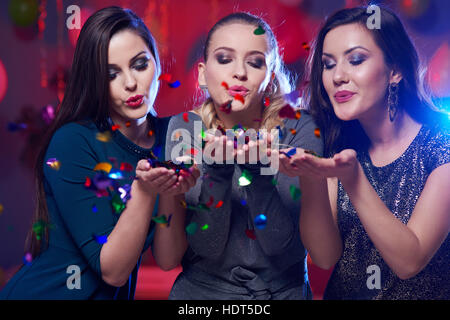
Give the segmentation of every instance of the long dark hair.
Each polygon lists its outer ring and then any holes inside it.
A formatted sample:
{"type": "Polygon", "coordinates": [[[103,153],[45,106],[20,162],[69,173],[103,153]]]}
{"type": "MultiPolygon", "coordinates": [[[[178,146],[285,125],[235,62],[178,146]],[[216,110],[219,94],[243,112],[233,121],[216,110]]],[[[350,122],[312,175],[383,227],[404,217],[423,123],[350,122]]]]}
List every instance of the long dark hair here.
{"type": "MultiPolygon", "coordinates": [[[[305,80],[310,82],[304,93],[304,104],[310,111],[317,124],[320,128],[325,140],[325,155],[330,156],[346,148],[351,148],[356,150],[369,147],[370,141],[358,120],[344,121],[337,118],[322,82],[323,63],[322,58],[324,39],[329,31],[341,25],[356,23],[366,26],[368,19],[372,14],[367,12],[367,7],[358,7],[356,8],[343,9],[335,13],[327,19],[321,28],[312,46],[312,51],[308,61],[308,68],[305,80]]],[[[394,13],[380,6],[380,28],[367,29],[371,34],[375,42],[382,51],[386,65],[393,68],[402,74],[402,79],[399,84],[399,107],[405,110],[412,118],[420,123],[434,123],[438,117],[437,111],[424,88],[418,54],[401,21],[394,13]]]]}
{"type": "Polygon", "coordinates": [[[35,257],[41,253],[48,243],[48,232],[49,218],[45,192],[43,185],[44,175],[43,171],[44,159],[48,146],[55,131],[70,122],[87,120],[92,120],[101,131],[110,130],[109,117],[109,100],[108,49],[110,40],[113,35],[122,30],[127,29],[131,30],[141,37],[153,55],[159,75],[161,67],[155,40],[143,21],[131,10],[115,6],[111,6],[98,11],[88,18],[81,30],[77,43],[72,64],[71,72],[62,102],[54,120],[46,132],[44,139],[36,160],[35,168],[36,205],[33,221],[33,225],[37,224],[43,227],[43,233],[38,235],[33,232],[33,228],[28,232],[25,250],[35,257]]]}

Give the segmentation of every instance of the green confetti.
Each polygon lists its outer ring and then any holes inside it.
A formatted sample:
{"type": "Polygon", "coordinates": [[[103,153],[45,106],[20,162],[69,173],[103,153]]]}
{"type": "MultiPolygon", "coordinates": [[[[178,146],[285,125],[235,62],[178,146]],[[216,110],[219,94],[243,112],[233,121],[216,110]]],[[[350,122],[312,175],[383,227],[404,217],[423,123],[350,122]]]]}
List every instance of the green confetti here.
{"type": "Polygon", "coordinates": [[[190,223],[187,227],[186,225],[186,230],[187,234],[191,235],[195,233],[197,229],[197,223],[195,222],[190,223]]]}
{"type": "Polygon", "coordinates": [[[271,182],[275,187],[277,184],[278,183],[276,178],[272,178],[271,182]]]}
{"type": "Polygon", "coordinates": [[[252,183],[252,178],[253,178],[250,172],[244,169],[241,176],[238,181],[239,181],[239,186],[246,186],[252,183]]]}
{"type": "Polygon", "coordinates": [[[206,224],[200,228],[203,230],[209,229],[207,228],[209,227],[208,224],[206,224]]]}
{"type": "Polygon", "coordinates": [[[116,214],[120,214],[125,208],[126,206],[125,204],[120,197],[120,195],[116,193],[116,194],[113,195],[111,202],[113,209],[113,210],[116,214]]]}
{"type": "Polygon", "coordinates": [[[258,26],[258,28],[254,30],[254,34],[256,35],[260,35],[265,34],[265,30],[260,26],[258,26]]]}
{"type": "Polygon", "coordinates": [[[298,189],[295,185],[291,185],[289,189],[291,196],[294,201],[296,201],[301,197],[301,193],[300,189],[298,189]]]}
{"type": "Polygon", "coordinates": [[[164,224],[168,223],[167,219],[165,215],[161,215],[163,216],[160,216],[152,218],[152,220],[156,223],[160,224],[164,224]]]}

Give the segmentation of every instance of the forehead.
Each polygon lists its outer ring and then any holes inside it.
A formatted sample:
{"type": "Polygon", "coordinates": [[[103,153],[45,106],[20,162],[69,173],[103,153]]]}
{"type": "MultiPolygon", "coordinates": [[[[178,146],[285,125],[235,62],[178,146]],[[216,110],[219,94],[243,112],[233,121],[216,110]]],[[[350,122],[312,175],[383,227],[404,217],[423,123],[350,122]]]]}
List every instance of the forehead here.
{"type": "Polygon", "coordinates": [[[264,53],[268,51],[268,40],[266,34],[259,35],[255,35],[254,32],[257,28],[256,26],[245,23],[241,23],[237,22],[237,23],[228,24],[220,27],[215,31],[211,37],[209,48],[209,53],[220,47],[227,47],[239,52],[260,51],[264,53]]]}
{"type": "Polygon", "coordinates": [[[341,54],[349,49],[357,46],[361,46],[371,51],[381,52],[373,39],[372,35],[366,27],[358,23],[350,24],[339,26],[329,31],[325,37],[323,47],[323,52],[328,53],[335,54],[333,55],[341,54]]]}
{"type": "Polygon", "coordinates": [[[109,43],[108,54],[109,63],[114,63],[115,60],[123,59],[129,59],[133,57],[138,52],[142,51],[151,52],[141,37],[134,32],[130,30],[126,29],[121,31],[117,33],[112,36],[109,43]]]}

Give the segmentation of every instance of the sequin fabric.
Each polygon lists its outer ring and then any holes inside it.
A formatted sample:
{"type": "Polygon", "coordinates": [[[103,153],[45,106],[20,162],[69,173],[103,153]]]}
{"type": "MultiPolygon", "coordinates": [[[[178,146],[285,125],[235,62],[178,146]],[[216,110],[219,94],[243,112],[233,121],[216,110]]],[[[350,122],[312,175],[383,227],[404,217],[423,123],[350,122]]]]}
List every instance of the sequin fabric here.
{"type": "MultiPolygon", "coordinates": [[[[438,299],[450,299],[450,239],[449,234],[427,266],[415,276],[406,280],[402,280],[395,275],[384,261],[365,231],[340,181],[338,187],[338,223],[344,246],[344,252],[334,269],[327,286],[324,297],[326,299],[438,299]],[[379,267],[379,286],[373,278],[376,273],[373,266],[379,267]]],[[[424,125],[407,149],[401,156],[391,163],[382,167],[377,167],[373,165],[367,151],[358,153],[358,159],[368,179],[378,195],[391,211],[395,217],[403,223],[407,224],[424,187],[428,177],[434,169],[450,161],[450,132],[428,127],[424,125]]],[[[450,197],[450,190],[442,190],[442,196],[450,197]]]]}

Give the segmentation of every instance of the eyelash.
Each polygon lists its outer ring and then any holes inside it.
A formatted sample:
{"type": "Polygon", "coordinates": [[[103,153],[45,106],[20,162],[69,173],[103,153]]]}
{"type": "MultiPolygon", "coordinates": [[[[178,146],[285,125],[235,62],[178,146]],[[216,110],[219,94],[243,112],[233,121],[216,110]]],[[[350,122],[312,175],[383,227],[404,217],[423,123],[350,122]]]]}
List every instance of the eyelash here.
{"type": "MultiPolygon", "coordinates": [[[[134,69],[138,70],[136,71],[141,71],[145,70],[148,66],[148,60],[142,60],[141,59],[142,63],[134,66],[134,69]]],[[[116,73],[111,73],[109,74],[109,78],[110,80],[114,80],[116,77],[118,72],[114,72],[116,73]]]]}
{"type": "MultiPolygon", "coordinates": [[[[264,63],[262,60],[258,59],[254,61],[248,61],[249,65],[257,69],[261,69],[264,64],[264,63]]],[[[216,57],[216,58],[219,64],[226,64],[231,62],[233,60],[230,58],[226,58],[220,55],[216,57]]]]}
{"type": "MultiPolygon", "coordinates": [[[[366,60],[363,58],[357,58],[352,60],[351,60],[348,62],[354,66],[356,66],[361,64],[366,60]]],[[[323,67],[327,70],[328,70],[332,69],[335,65],[336,64],[329,65],[325,64],[327,63],[323,61],[323,67]]]]}

